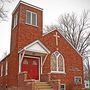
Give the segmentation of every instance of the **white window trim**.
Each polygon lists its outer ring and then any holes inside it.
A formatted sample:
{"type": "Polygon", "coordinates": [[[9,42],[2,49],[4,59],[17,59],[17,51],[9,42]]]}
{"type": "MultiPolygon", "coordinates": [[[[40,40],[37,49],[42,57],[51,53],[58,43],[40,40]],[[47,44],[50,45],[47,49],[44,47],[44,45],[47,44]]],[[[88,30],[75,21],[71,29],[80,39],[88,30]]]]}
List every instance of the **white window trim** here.
{"type": "Polygon", "coordinates": [[[6,61],[5,71],[5,75],[8,75],[8,61],[6,61]]]}
{"type": "Polygon", "coordinates": [[[26,24],[31,25],[37,27],[38,27],[37,22],[37,13],[27,10],[26,11],[26,24]],[[27,22],[27,12],[30,12],[31,14],[31,24],[27,22]],[[33,25],[32,22],[32,13],[36,15],[36,25],[33,25]]]}
{"type": "MultiPolygon", "coordinates": [[[[61,73],[59,74],[65,74],[65,66],[64,57],[59,53],[60,54],[56,57],[57,61],[57,71],[52,71],[52,70],[51,68],[51,73],[59,73],[57,74],[61,73]],[[63,71],[58,71],[58,59],[60,55],[62,56],[63,60],[63,71]]],[[[57,51],[54,52],[54,53],[53,52],[51,56],[55,53],[55,52],[59,52],[57,51]]],[[[51,65],[51,67],[52,67],[52,66],[51,65]]]]}
{"type": "Polygon", "coordinates": [[[75,76],[74,79],[74,83],[77,84],[76,82],[76,78],[81,78],[81,83],[79,84],[82,84],[82,77],[80,76],[75,76]]]}
{"type": "Polygon", "coordinates": [[[3,62],[1,65],[1,78],[3,75],[3,62]]]}
{"type": "Polygon", "coordinates": [[[60,90],[61,90],[61,85],[64,85],[65,88],[63,89],[66,90],[66,84],[60,84],[60,90]]]}

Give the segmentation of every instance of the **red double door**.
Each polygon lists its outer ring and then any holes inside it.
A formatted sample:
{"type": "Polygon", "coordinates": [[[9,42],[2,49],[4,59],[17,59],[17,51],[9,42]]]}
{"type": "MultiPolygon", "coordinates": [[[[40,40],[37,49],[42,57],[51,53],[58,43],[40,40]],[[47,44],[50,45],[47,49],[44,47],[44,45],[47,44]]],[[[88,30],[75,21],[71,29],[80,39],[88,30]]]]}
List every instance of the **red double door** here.
{"type": "Polygon", "coordinates": [[[39,80],[39,59],[35,58],[28,58],[24,57],[22,64],[22,72],[26,71],[27,73],[27,79],[32,79],[39,80]]]}

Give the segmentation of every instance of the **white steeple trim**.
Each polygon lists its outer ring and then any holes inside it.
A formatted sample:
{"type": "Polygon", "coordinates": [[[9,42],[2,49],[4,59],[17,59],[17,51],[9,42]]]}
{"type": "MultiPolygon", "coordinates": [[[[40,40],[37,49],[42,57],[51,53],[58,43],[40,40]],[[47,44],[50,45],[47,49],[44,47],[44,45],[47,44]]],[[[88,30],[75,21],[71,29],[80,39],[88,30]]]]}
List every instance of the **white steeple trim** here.
{"type": "Polygon", "coordinates": [[[36,9],[42,11],[43,11],[43,9],[34,5],[28,3],[21,0],[20,0],[17,5],[15,9],[13,10],[12,15],[14,13],[20,4],[23,4],[36,9]]]}

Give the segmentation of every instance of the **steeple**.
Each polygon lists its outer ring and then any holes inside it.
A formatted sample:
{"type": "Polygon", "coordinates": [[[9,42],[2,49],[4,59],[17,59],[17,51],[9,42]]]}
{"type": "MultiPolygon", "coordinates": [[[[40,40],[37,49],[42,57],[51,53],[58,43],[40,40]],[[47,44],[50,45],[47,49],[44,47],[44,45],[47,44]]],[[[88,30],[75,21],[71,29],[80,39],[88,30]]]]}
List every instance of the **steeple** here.
{"type": "Polygon", "coordinates": [[[12,37],[11,46],[14,48],[17,42],[18,47],[22,48],[23,46],[28,44],[29,43],[33,41],[31,40],[34,40],[40,37],[42,34],[43,18],[42,20],[43,9],[33,5],[27,3],[22,1],[20,1],[14,10],[12,14],[12,37]]]}

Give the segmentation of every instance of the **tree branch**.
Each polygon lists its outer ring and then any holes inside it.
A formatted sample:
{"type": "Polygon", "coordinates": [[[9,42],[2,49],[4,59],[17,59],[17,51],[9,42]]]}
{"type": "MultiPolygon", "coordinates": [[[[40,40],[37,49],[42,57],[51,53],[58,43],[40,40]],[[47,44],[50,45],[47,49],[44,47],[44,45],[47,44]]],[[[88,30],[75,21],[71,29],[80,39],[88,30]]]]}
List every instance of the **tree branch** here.
{"type": "Polygon", "coordinates": [[[90,36],[90,32],[83,42],[80,48],[79,52],[81,52],[83,47],[85,43],[88,39],[90,36]]]}

